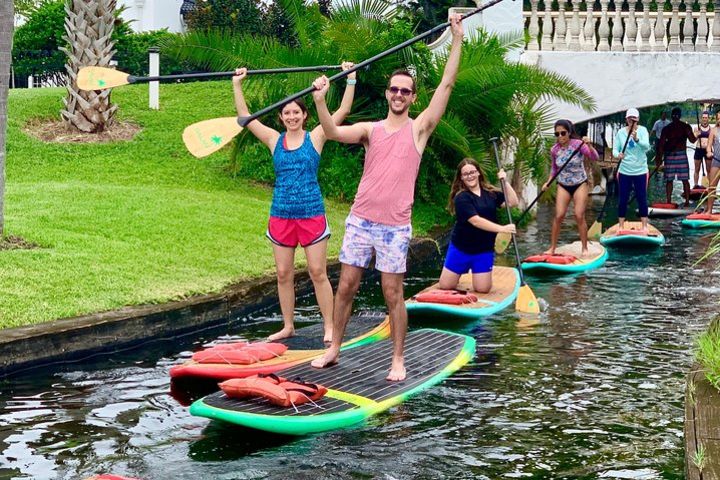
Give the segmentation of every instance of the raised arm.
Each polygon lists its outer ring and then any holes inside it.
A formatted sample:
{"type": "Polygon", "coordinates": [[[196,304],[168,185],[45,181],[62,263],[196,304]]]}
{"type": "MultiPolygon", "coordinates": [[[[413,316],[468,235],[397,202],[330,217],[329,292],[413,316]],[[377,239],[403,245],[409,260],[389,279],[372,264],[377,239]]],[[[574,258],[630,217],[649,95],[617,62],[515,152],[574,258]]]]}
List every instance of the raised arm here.
{"type": "Polygon", "coordinates": [[[313,95],[320,123],[324,131],[326,138],[344,143],[350,143],[354,144],[358,143],[367,144],[371,132],[372,124],[367,122],[363,122],[348,126],[338,126],[334,121],[328,109],[326,102],[326,94],[329,88],[329,82],[326,76],[321,76],[312,83],[315,88],[313,95]]]}
{"type": "Polygon", "coordinates": [[[454,86],[459,68],[463,38],[463,28],[460,15],[455,14],[450,17],[452,37],[452,42],[450,51],[441,81],[434,93],[428,107],[417,117],[416,122],[420,142],[423,146],[436,127],[444,113],[454,86]]]}
{"type": "Polygon", "coordinates": [[[499,206],[502,207],[506,202],[509,207],[515,207],[519,205],[519,199],[511,184],[507,179],[507,174],[502,168],[498,173],[498,178],[500,181],[505,183],[505,202],[499,206]]]}
{"type": "Polygon", "coordinates": [[[647,152],[651,148],[649,136],[647,129],[643,127],[644,128],[638,128],[637,134],[639,147],[644,151],[642,152],[647,152]]]}
{"type": "MultiPolygon", "coordinates": [[[[263,124],[257,119],[250,122],[246,127],[251,133],[268,147],[272,153],[279,137],[279,132],[263,124]]],[[[242,82],[247,73],[247,68],[241,68],[236,70],[236,75],[232,77],[233,86],[236,109],[239,116],[246,117],[250,115],[244,96],[242,89],[242,82]]]]}
{"type": "MultiPolygon", "coordinates": [[[[354,99],[356,79],[356,71],[348,75],[345,89],[340,106],[332,115],[333,120],[336,125],[341,125],[351,110],[352,104],[354,99]]],[[[342,70],[344,71],[354,66],[354,64],[350,62],[342,62],[342,70]]]]}

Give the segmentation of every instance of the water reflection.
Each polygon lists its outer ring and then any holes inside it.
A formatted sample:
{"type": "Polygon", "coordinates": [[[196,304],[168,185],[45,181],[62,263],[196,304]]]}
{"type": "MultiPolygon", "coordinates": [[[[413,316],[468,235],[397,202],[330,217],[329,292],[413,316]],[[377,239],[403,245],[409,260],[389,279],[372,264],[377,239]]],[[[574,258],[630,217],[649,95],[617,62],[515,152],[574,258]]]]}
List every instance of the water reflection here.
{"type": "MultiPolygon", "coordinates": [[[[717,308],[706,299],[720,288],[708,291],[703,285],[719,275],[706,266],[692,266],[709,240],[669,220],[656,223],[670,241],[664,249],[626,253],[613,251],[605,267],[582,276],[527,279],[535,293],[547,306],[533,326],[510,310],[478,323],[436,319],[410,322],[414,326],[448,328],[472,335],[478,341],[475,361],[440,385],[355,428],[299,438],[272,435],[190,417],[175,388],[171,389],[167,371],[200,347],[219,341],[261,338],[275,328],[274,324],[249,325],[241,319],[210,331],[79,365],[31,373],[0,384],[0,479],[78,479],[104,471],[149,479],[328,478],[683,478],[683,377],[691,362],[691,343],[717,308]]],[[[547,243],[549,210],[542,210],[539,223],[531,225],[520,249],[547,243]]],[[[358,309],[382,308],[382,298],[377,279],[366,281],[358,309]]],[[[435,279],[438,265],[407,279],[407,294],[414,294],[435,279]]],[[[319,321],[310,296],[303,300],[301,316],[308,321],[319,321]]],[[[258,319],[278,321],[276,311],[260,313],[258,319]]],[[[512,265],[514,260],[507,256],[499,262],[512,265]]],[[[573,238],[569,224],[564,239],[573,238]]]]}

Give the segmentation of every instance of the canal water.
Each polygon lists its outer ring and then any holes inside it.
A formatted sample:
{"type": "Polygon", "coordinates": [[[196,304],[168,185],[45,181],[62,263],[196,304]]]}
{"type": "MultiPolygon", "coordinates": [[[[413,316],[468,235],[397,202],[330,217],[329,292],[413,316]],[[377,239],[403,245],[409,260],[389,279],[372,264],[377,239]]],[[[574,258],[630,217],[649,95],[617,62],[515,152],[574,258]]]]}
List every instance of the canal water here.
{"type": "MultiPolygon", "coordinates": [[[[202,345],[230,338],[260,339],[279,325],[277,308],[251,318],[239,319],[220,331],[213,330],[67,366],[30,372],[0,383],[0,479],[81,479],[103,471],[147,479],[226,480],[276,478],[370,478],[393,479],[428,478],[609,478],[630,479],[683,478],[683,403],[685,375],[692,362],[693,342],[717,309],[718,273],[694,264],[710,242],[707,233],[682,230],[677,219],[652,222],[668,237],[666,247],[648,252],[613,253],[604,267],[587,275],[527,279],[546,307],[536,322],[517,316],[511,309],[476,323],[423,324],[462,331],[475,337],[478,345],[475,361],[441,384],[356,428],[296,438],[271,435],[195,418],[171,396],[168,370],[202,345]]],[[[527,254],[548,244],[551,209],[545,206],[522,236],[521,250],[527,254]]],[[[381,310],[382,300],[377,278],[366,281],[356,309],[381,310]]],[[[408,296],[432,282],[440,266],[435,264],[407,279],[408,296]]],[[[311,296],[300,301],[299,314],[304,321],[319,321],[311,296]]],[[[562,235],[568,241],[576,236],[570,219],[562,235]]],[[[499,263],[513,264],[509,256],[499,263]]]]}

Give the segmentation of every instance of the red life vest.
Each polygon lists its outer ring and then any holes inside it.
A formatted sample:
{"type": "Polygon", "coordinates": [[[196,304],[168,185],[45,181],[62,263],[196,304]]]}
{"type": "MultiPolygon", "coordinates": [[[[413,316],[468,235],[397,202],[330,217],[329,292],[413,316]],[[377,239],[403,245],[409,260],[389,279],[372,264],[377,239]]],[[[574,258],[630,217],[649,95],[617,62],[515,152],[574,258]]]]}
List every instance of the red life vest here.
{"type": "Polygon", "coordinates": [[[231,344],[222,344],[194,353],[192,359],[199,363],[217,363],[247,365],[267,360],[281,356],[289,348],[285,345],[280,343],[257,342],[255,343],[240,342],[231,344]]]}
{"type": "Polygon", "coordinates": [[[536,263],[563,264],[569,264],[573,263],[578,259],[575,256],[567,254],[559,254],[545,254],[533,255],[528,257],[523,260],[523,262],[528,263],[536,263]]]}
{"type": "Polygon", "coordinates": [[[239,399],[255,398],[259,397],[264,398],[274,405],[284,407],[298,406],[311,401],[317,401],[327,393],[327,388],[321,385],[304,382],[300,380],[290,380],[271,374],[266,375],[258,375],[240,379],[233,379],[222,382],[218,385],[228,397],[239,399]]]}
{"type": "Polygon", "coordinates": [[[469,292],[457,290],[445,290],[437,289],[427,292],[421,293],[412,298],[418,302],[427,303],[433,303],[458,305],[474,303],[478,301],[477,296],[469,292]]]}

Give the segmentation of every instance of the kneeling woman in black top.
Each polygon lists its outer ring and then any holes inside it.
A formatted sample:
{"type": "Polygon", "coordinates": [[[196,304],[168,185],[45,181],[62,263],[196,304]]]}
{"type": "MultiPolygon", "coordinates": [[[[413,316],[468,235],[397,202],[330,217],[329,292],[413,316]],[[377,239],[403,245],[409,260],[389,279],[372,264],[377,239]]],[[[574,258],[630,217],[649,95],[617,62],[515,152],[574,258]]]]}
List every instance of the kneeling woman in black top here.
{"type": "MultiPolygon", "coordinates": [[[[492,287],[492,271],[494,260],[494,247],[496,234],[502,232],[515,234],[515,224],[501,225],[497,223],[497,209],[503,206],[506,200],[502,192],[487,182],[478,163],[474,159],[466,158],[460,162],[451,189],[448,209],[456,215],[456,222],[453,229],[450,243],[439,283],[439,289],[455,289],[462,274],[472,271],[472,279],[473,289],[480,293],[488,293],[492,287]]],[[[518,205],[518,197],[506,178],[506,173],[501,169],[498,173],[499,180],[505,183],[508,206],[513,207],[518,205]]]]}

